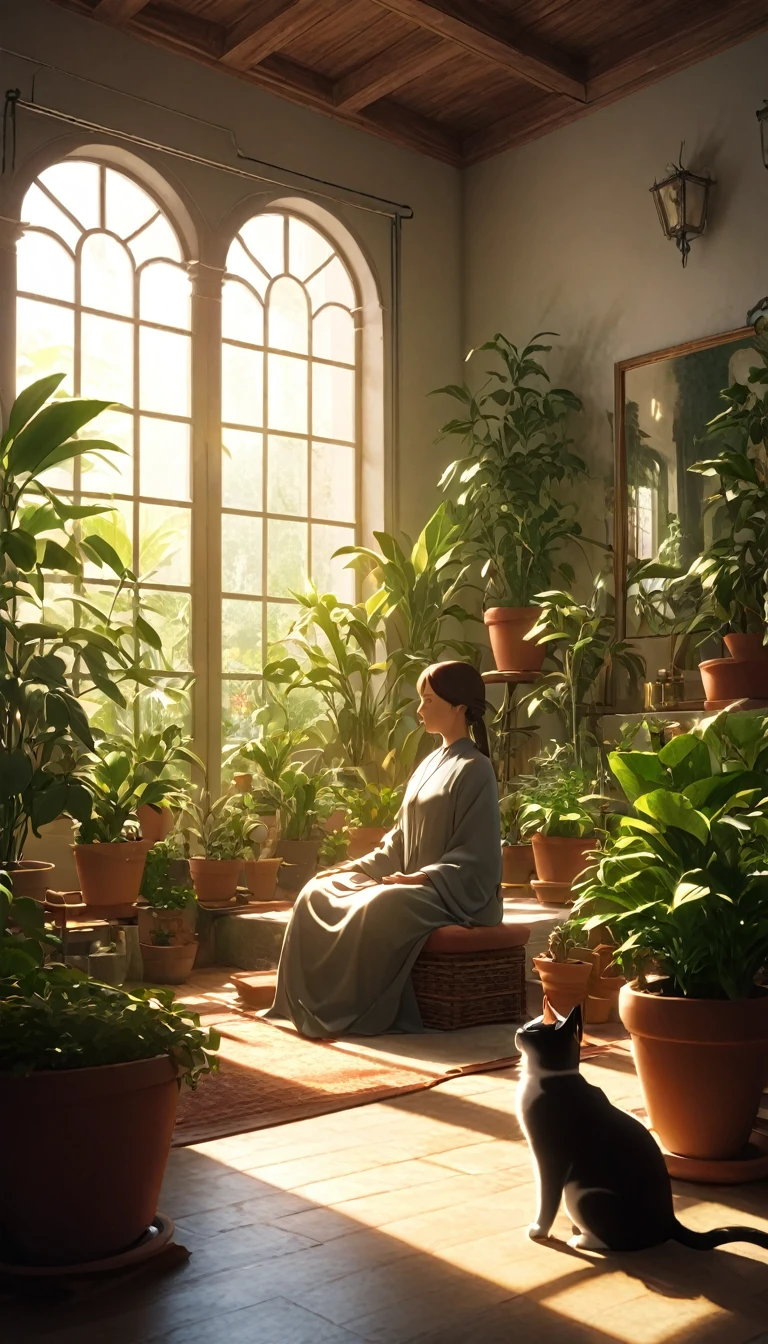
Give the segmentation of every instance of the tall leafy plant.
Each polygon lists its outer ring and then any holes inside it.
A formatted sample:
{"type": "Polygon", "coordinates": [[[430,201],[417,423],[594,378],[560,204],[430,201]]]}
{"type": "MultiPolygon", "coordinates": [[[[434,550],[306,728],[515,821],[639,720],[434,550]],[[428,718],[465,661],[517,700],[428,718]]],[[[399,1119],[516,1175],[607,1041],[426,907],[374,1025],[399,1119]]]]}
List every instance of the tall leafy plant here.
{"type": "Polygon", "coordinates": [[[586,475],[586,464],[576,452],[568,426],[569,416],[582,410],[580,399],[567,389],[549,387],[549,375],[536,355],[549,353],[552,347],[539,339],[556,333],[542,332],[520,350],[500,333],[478,349],[495,353],[502,367],[490,370],[488,380],[477,393],[462,385],[450,385],[437,390],[461,404],[461,414],[443,426],[441,437],[459,437],[464,454],[448,466],[439,484],[456,496],[459,514],[474,552],[481,562],[486,605],[533,606],[537,594],[552,587],[556,579],[570,586],[574,578],[573,566],[562,556],[565,546],[582,535],[574,500],[566,499],[563,490],[586,475]]]}

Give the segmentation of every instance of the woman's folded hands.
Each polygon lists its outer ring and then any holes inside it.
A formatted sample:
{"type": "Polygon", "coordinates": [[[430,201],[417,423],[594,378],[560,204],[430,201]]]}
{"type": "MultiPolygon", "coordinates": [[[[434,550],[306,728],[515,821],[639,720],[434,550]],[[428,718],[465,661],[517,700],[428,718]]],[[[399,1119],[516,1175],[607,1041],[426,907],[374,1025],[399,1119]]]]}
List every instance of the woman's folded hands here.
{"type": "Polygon", "coordinates": [[[422,872],[408,873],[396,872],[396,873],[384,876],[380,879],[383,884],[421,885],[428,880],[426,875],[422,872]]]}

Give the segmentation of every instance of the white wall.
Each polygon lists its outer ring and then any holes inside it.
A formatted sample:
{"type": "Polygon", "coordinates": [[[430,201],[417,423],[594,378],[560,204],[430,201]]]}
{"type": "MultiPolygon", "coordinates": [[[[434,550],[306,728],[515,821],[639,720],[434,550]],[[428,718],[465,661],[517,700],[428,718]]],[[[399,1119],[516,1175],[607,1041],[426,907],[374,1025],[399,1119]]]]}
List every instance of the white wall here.
{"type": "MultiPolygon", "coordinates": [[[[233,129],[245,153],[414,207],[414,219],[403,224],[402,343],[399,485],[395,508],[403,528],[420,527],[436,501],[440,459],[432,444],[442,416],[435,400],[427,400],[429,389],[455,378],[460,371],[460,175],[456,170],[277,98],[238,79],[158,49],[41,0],[0,0],[0,91],[17,85],[28,98],[35,66],[9,55],[12,50],[60,68],[68,75],[38,71],[35,87],[36,100],[89,119],[232,163],[236,158],[226,133],[208,129],[175,114],[181,111],[233,129]],[[153,109],[114,91],[139,95],[161,106],[153,109]],[[73,73],[100,82],[104,89],[70,78],[73,73]]],[[[248,195],[258,208],[258,185],[161,155],[146,156],[198,208],[207,227],[214,228],[248,195]]],[[[387,220],[348,209],[341,211],[381,277],[384,304],[389,305],[389,228],[387,220]]],[[[68,134],[66,126],[19,112],[17,164],[21,167],[34,150],[68,134]]]]}

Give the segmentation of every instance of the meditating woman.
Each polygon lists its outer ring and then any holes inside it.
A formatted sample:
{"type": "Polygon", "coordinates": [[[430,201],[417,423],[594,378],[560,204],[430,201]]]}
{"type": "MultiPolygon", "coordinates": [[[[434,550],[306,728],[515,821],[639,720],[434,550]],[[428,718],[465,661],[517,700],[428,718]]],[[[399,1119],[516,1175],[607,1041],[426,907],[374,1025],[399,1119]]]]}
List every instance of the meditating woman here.
{"type": "Polygon", "coordinates": [[[376,851],[313,879],[300,893],[289,924],[279,965],[275,1000],[268,1016],[290,1018],[302,1034],[315,1038],[423,1030],[409,973],[430,932],[446,925],[496,925],[502,921],[500,826],[497,785],[489,756],[484,717],[486,707],[484,682],[475,668],[459,661],[433,665],[421,675],[419,715],[428,733],[441,736],[443,744],[418,766],[411,778],[395,826],[376,851]]]}

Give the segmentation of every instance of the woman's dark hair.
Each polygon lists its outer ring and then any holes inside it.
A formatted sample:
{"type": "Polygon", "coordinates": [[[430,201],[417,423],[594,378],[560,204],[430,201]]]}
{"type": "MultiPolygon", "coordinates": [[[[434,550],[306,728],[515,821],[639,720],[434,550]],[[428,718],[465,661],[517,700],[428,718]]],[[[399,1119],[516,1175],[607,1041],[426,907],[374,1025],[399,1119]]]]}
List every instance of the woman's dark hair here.
{"type": "Polygon", "coordinates": [[[488,708],[483,680],[478,670],[471,664],[453,660],[432,665],[421,674],[418,684],[419,693],[427,684],[439,698],[454,706],[466,706],[466,716],[470,735],[476,746],[486,757],[490,757],[488,739],[484,716],[488,708]]]}

